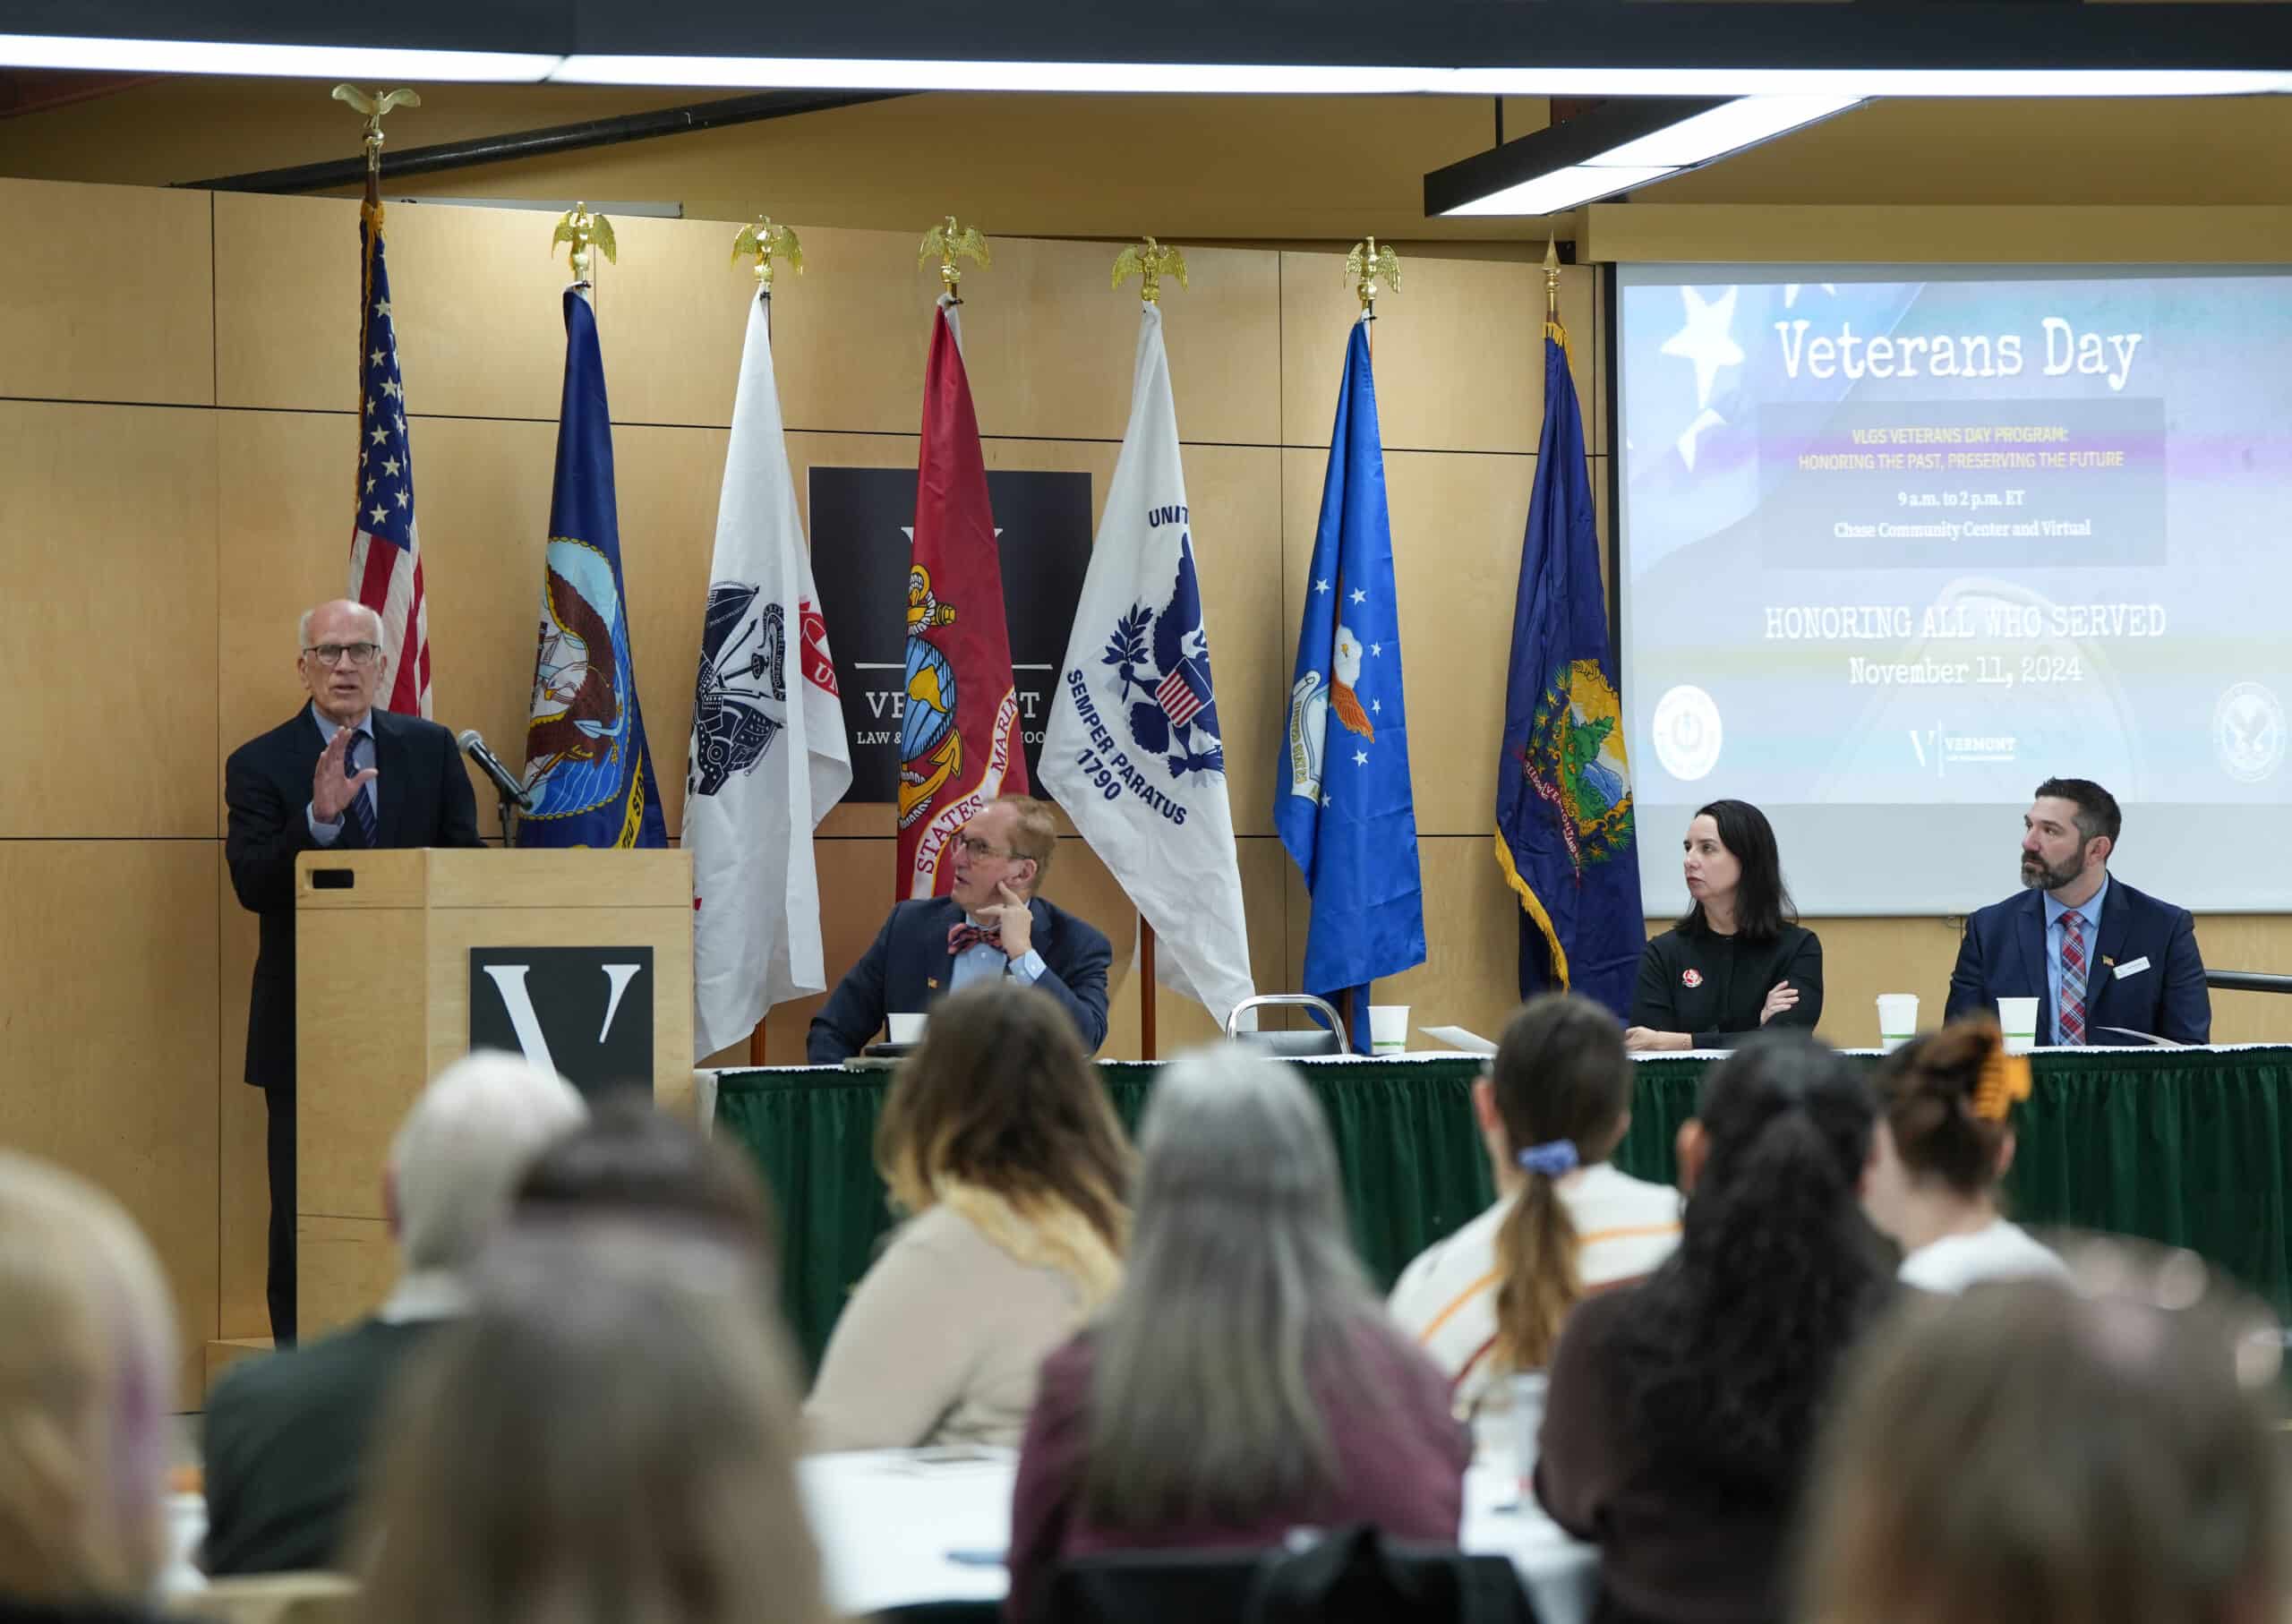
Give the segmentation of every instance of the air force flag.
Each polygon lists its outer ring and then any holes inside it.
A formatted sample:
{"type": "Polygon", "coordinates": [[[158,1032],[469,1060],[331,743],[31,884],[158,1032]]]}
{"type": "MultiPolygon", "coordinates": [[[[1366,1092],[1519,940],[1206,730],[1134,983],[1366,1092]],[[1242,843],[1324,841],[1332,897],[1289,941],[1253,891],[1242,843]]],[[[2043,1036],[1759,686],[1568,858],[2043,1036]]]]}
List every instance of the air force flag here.
{"type": "Polygon", "coordinates": [[[1148,303],[1142,313],[1130,420],[1108,492],[1039,758],[1039,776],[1159,937],[1159,979],[1220,1020],[1253,992],[1218,710],[1159,307],[1148,303]]]}

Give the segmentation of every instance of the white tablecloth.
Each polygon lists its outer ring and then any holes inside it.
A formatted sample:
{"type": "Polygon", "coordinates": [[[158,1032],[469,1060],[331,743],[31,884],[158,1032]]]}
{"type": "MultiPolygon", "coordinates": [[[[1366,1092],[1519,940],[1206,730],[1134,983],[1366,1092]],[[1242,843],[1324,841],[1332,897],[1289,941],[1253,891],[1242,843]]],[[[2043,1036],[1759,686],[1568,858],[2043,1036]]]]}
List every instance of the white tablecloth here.
{"type": "MultiPolygon", "coordinates": [[[[949,1553],[998,1558],[1007,1546],[1015,1457],[1007,1452],[951,1452],[886,1450],[809,1457],[800,1466],[800,1485],[822,1551],[828,1600],[839,1611],[857,1616],[899,1605],[945,1600],[998,1601],[1007,1591],[1007,1574],[998,1560],[959,1560],[949,1553]]],[[[1467,1474],[1461,1546],[1470,1552],[1508,1555],[1519,1571],[1543,1624],[1585,1624],[1596,1597],[1597,1549],[1569,1538],[1529,1500],[1524,1504],[1509,1471],[1476,1465],[1467,1474]]]]}

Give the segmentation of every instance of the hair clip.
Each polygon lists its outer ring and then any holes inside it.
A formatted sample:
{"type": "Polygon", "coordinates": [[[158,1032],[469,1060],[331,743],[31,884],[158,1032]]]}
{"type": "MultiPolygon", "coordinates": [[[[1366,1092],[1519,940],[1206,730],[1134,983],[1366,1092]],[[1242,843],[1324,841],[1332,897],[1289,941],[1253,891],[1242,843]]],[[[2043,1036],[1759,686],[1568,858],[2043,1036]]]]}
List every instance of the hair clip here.
{"type": "Polygon", "coordinates": [[[2027,1056],[2007,1055],[2002,1035],[1995,1040],[1979,1072],[1971,1102],[1971,1110],[1978,1118],[2003,1123],[2006,1118],[2014,1103],[2029,1098],[2032,1087],[2031,1066],[2027,1056]]]}
{"type": "Polygon", "coordinates": [[[1525,1149],[1517,1153],[1517,1164],[1525,1171],[1556,1178],[1575,1169],[1580,1164],[1578,1150],[1573,1141],[1562,1139],[1525,1149]]]}

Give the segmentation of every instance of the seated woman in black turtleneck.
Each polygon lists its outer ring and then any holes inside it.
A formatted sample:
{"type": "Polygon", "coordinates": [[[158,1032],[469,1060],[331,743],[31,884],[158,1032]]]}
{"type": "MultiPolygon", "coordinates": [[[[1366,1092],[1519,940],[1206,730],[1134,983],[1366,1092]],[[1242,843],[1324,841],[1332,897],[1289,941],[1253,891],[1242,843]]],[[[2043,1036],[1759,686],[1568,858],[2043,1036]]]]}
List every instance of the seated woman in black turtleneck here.
{"type": "Polygon", "coordinates": [[[1643,1051],[1728,1048],[1765,1027],[1816,1027],[1823,1004],[1821,948],[1816,934],[1800,925],[1783,882],[1775,837],[1765,815],[1748,802],[1723,799],[1701,808],[1691,821],[1682,846],[1690,910],[1672,929],[1647,943],[1625,1036],[1627,1049],[1643,1051]]]}

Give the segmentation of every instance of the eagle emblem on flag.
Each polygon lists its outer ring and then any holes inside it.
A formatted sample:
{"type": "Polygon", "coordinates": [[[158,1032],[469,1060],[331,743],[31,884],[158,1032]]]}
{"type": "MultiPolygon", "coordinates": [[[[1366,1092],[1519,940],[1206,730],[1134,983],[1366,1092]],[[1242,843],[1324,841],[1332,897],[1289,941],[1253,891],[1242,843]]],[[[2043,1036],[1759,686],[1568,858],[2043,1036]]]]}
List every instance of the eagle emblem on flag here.
{"type": "Polygon", "coordinates": [[[1224,772],[1224,758],[1197,578],[1190,543],[1182,543],[1171,597],[1158,612],[1141,603],[1118,619],[1102,656],[1102,664],[1115,669],[1120,691],[1128,705],[1126,721],[1133,741],[1141,751],[1163,756],[1172,779],[1224,772]]]}

